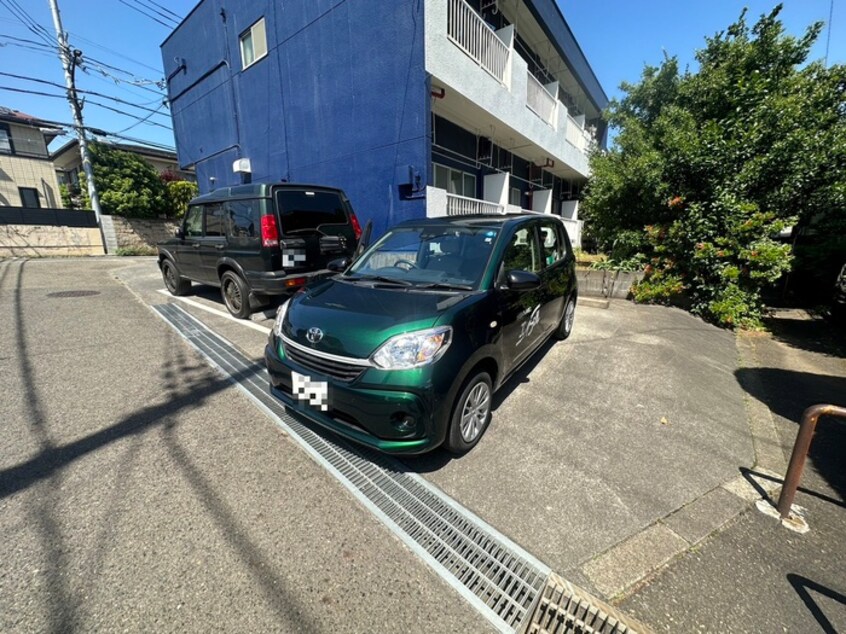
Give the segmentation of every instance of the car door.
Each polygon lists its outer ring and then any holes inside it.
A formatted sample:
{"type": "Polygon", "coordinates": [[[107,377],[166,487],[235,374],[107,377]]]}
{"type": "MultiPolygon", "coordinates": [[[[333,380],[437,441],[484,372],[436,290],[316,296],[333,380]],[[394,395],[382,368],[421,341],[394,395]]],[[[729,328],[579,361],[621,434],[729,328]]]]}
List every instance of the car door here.
{"type": "Polygon", "coordinates": [[[220,283],[216,268],[226,246],[224,209],[222,203],[209,203],[204,206],[204,233],[200,241],[199,253],[200,257],[200,280],[213,284],[220,283]]]}
{"type": "Polygon", "coordinates": [[[541,304],[540,324],[544,332],[548,333],[557,327],[563,314],[565,300],[572,286],[573,267],[572,262],[574,257],[560,221],[551,218],[540,220],[538,227],[543,269],[540,274],[542,283],[541,290],[541,304]]]}
{"type": "Polygon", "coordinates": [[[513,290],[507,287],[507,273],[511,270],[521,270],[540,274],[542,269],[536,222],[520,224],[514,231],[510,238],[499,265],[496,286],[502,332],[501,340],[503,361],[506,374],[522,362],[537,346],[543,331],[539,326],[541,305],[541,289],[525,291],[513,290]]]}
{"type": "Polygon", "coordinates": [[[202,205],[189,206],[185,216],[182,229],[183,235],[175,255],[181,274],[185,277],[196,280],[200,280],[200,249],[203,232],[203,209],[202,205]]]}

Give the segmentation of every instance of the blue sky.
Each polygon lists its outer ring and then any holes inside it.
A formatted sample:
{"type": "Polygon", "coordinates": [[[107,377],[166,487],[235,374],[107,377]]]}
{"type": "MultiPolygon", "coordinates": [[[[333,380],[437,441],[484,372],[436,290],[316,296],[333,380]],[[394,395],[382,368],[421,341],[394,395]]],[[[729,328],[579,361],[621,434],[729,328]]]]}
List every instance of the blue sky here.
{"type": "MultiPolygon", "coordinates": [[[[644,64],[659,64],[665,52],[678,56],[682,65],[693,62],[694,51],[704,45],[704,37],[724,29],[737,18],[744,6],[749,7],[749,23],[775,6],[776,1],[688,0],[558,0],[566,19],[609,97],[619,96],[618,87],[622,81],[637,82],[644,64]]],[[[88,99],[150,119],[125,131],[124,135],[173,146],[172,132],[160,126],[171,126],[165,107],[158,114],[150,114],[162,104],[155,84],[138,87],[125,81],[162,80],[159,45],[171,30],[127,6],[138,6],[138,0],[59,0],[65,29],[69,31],[71,45],[91,57],[121,70],[103,69],[124,82],[119,84],[92,67],[78,78],[79,87],[127,100],[150,110],[136,108],[94,96],[88,99]]],[[[47,0],[0,0],[0,71],[65,84],[58,57],[41,46],[16,41],[10,38],[42,42],[9,11],[9,5],[21,7],[37,22],[53,34],[52,21],[47,0]]],[[[64,99],[18,93],[0,89],[0,104],[46,119],[61,122],[70,121],[70,111],[64,99]]],[[[782,18],[788,32],[799,36],[812,21],[828,21],[831,0],[786,0],[782,18]]],[[[833,26],[831,30],[829,63],[846,63],[846,0],[834,0],[833,26]]],[[[90,103],[85,110],[86,124],[112,132],[122,131],[138,121],[90,103]]],[[[61,88],[0,75],[0,87],[60,94],[61,88]]],[[[195,0],[152,0],[139,0],[143,6],[160,5],[182,17],[195,5],[195,0]]],[[[812,59],[823,59],[828,31],[824,31],[812,52],[812,59]]],[[[162,15],[152,14],[166,23],[162,15]]]]}

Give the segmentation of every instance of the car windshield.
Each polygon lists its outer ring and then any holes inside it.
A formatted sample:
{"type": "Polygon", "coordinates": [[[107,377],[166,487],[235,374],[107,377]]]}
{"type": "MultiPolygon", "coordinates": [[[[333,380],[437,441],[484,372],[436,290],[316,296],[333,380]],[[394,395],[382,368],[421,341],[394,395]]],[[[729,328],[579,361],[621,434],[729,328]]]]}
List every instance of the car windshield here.
{"type": "Polygon", "coordinates": [[[498,231],[487,227],[482,228],[443,226],[422,226],[418,227],[402,227],[391,230],[368,250],[348,271],[347,278],[357,280],[375,280],[382,283],[395,283],[399,286],[413,286],[419,288],[470,290],[477,289],[482,280],[498,231]]]}

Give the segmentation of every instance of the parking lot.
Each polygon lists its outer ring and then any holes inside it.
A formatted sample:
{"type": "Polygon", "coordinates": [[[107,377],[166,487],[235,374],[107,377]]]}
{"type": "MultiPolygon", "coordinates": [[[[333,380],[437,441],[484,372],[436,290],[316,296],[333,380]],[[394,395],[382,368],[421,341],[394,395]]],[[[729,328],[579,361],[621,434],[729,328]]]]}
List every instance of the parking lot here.
{"type": "MultiPolygon", "coordinates": [[[[166,295],[153,258],[129,259],[6,261],[0,263],[2,346],[4,432],[0,457],[0,529],[3,538],[0,631],[131,629],[259,631],[372,631],[375,623],[390,631],[484,631],[498,626],[426,557],[391,531],[388,523],[295,439],[295,430],[237,386],[252,385],[272,319],[260,314],[245,322],[228,317],[215,289],[195,285],[193,294],[179,300],[166,295]],[[215,337],[223,338],[227,353],[244,359],[241,371],[214,368],[185,334],[152,308],[176,304],[215,337]]],[[[429,488],[534,561],[605,599],[630,597],[638,583],[750,509],[751,470],[762,450],[748,422],[757,399],[738,374],[748,360],[731,333],[714,328],[679,310],[614,302],[609,310],[584,306],[577,310],[575,332],[567,342],[547,344],[496,396],[493,424],[475,449],[457,460],[443,451],[387,463],[386,469],[429,488]]],[[[666,625],[635,600],[631,608],[654,627],[666,625]]]]}

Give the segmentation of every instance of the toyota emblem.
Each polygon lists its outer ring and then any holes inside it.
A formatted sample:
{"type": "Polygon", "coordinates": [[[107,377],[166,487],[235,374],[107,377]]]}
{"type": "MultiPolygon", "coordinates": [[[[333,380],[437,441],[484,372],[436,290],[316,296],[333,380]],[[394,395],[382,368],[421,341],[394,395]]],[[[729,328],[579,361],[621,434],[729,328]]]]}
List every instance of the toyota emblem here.
{"type": "Polygon", "coordinates": [[[324,335],[323,331],[319,328],[315,327],[312,327],[308,329],[306,336],[307,339],[310,343],[315,344],[321,341],[324,335]]]}

